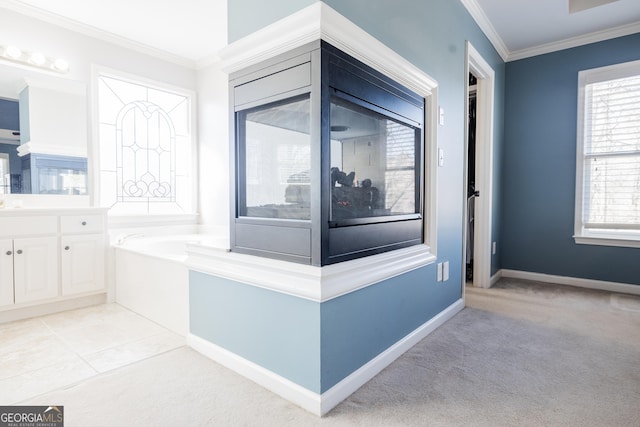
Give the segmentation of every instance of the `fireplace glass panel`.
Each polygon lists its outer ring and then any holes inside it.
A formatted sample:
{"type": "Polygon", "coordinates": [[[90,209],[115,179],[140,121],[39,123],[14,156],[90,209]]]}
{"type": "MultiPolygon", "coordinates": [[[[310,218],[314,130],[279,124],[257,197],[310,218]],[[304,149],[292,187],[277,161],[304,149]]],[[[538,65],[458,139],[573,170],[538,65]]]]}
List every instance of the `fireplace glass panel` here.
{"type": "Polygon", "coordinates": [[[310,133],[310,104],[309,95],[261,106],[238,114],[240,134],[245,143],[240,145],[245,151],[238,156],[242,163],[240,169],[244,174],[240,173],[240,214],[247,217],[310,220],[310,170],[311,166],[310,133]]]}
{"type": "Polygon", "coordinates": [[[417,177],[416,155],[420,134],[419,129],[391,118],[372,110],[334,96],[331,106],[331,221],[340,223],[346,221],[374,217],[387,217],[418,213],[417,206],[416,181],[417,177]]]}

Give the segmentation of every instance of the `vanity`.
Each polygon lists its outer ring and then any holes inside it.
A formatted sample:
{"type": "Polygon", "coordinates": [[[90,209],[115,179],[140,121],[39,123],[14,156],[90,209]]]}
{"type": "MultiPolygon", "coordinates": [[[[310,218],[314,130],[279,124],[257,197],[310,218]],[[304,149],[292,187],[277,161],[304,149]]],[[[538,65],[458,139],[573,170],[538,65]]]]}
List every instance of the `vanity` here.
{"type": "Polygon", "coordinates": [[[0,322],[8,321],[106,302],[105,266],[106,246],[106,208],[5,208],[0,210],[0,322]]]}

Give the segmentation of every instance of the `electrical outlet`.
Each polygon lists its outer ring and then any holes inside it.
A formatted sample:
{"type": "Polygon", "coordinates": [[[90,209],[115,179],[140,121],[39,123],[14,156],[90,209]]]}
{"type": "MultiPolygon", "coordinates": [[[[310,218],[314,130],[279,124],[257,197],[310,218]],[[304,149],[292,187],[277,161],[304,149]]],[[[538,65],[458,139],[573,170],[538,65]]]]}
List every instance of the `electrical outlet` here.
{"type": "Polygon", "coordinates": [[[438,263],[437,266],[437,282],[442,282],[443,278],[443,265],[442,263],[438,263]]]}
{"type": "Polygon", "coordinates": [[[447,261],[443,263],[443,272],[442,276],[443,281],[448,281],[449,279],[449,261],[447,261]]]}

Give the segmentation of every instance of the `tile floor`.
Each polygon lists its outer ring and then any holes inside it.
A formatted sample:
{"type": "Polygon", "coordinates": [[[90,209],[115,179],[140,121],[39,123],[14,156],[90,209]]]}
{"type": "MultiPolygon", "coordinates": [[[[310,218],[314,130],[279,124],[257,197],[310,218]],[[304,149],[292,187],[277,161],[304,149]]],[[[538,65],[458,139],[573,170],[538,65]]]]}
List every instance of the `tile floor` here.
{"type": "Polygon", "coordinates": [[[117,304],[104,304],[35,318],[0,324],[0,405],[10,405],[46,392],[65,387],[88,378],[185,345],[184,338],[117,304]]]}

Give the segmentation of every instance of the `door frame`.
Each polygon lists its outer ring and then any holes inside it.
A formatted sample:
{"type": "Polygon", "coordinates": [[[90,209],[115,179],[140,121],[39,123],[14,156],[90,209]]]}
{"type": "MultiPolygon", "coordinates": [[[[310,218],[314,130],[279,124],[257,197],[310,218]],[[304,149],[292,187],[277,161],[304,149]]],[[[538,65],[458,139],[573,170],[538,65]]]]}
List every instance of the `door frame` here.
{"type": "Polygon", "coordinates": [[[468,152],[468,127],[469,93],[468,74],[472,73],[477,79],[476,104],[476,170],[475,189],[479,192],[479,196],[475,199],[473,287],[489,288],[491,284],[492,228],[493,174],[493,136],[495,72],[468,40],[466,46],[465,77],[465,89],[464,170],[464,185],[463,198],[464,202],[462,259],[463,279],[463,288],[466,281],[466,250],[468,221],[467,200],[468,152]]]}

